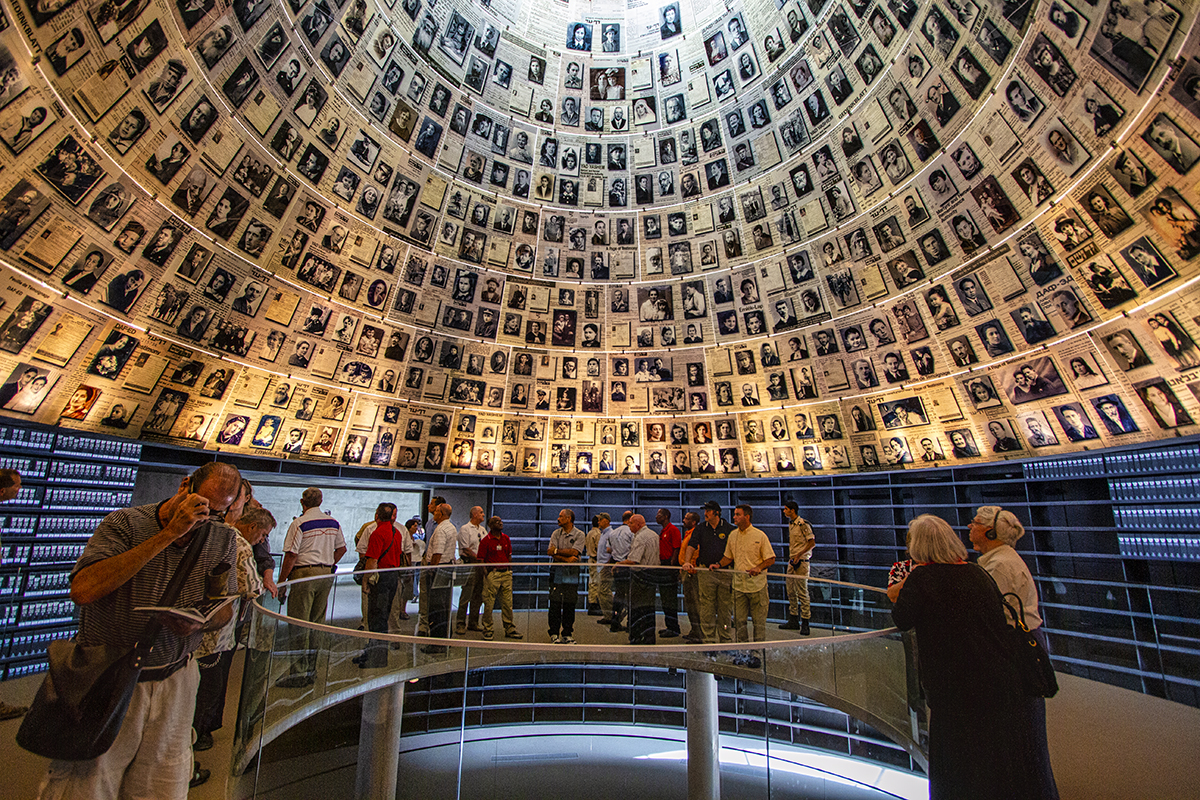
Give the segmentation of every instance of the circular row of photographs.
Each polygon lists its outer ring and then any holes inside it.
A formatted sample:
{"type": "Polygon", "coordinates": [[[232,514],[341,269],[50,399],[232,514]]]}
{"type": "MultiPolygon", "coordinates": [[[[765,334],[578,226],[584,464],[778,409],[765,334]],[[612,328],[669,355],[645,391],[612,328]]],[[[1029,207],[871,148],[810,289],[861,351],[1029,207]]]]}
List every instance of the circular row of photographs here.
{"type": "Polygon", "coordinates": [[[641,303],[638,303],[638,306],[641,306],[641,303]]]}

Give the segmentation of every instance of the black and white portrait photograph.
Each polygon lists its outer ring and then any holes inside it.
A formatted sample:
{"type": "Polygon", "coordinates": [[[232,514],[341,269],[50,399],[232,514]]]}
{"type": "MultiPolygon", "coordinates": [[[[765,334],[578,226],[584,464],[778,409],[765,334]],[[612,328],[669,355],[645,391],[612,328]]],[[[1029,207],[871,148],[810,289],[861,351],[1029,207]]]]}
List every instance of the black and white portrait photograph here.
{"type": "Polygon", "coordinates": [[[1200,157],[1200,147],[1194,139],[1170,117],[1163,113],[1158,113],[1140,137],[1176,172],[1182,175],[1187,173],[1200,157]]]}
{"type": "Polygon", "coordinates": [[[1077,74],[1056,45],[1044,33],[1038,33],[1030,50],[1026,53],[1025,62],[1057,97],[1065,97],[1073,86],[1077,78],[1077,74]]]}
{"type": "MultiPolygon", "coordinates": [[[[1166,53],[1166,48],[1181,19],[1179,11],[1161,0],[1139,6],[1126,4],[1120,0],[1102,0],[1099,19],[1103,20],[1090,49],[1090,55],[1126,86],[1137,94],[1141,92],[1155,66],[1166,53]]],[[[1065,12],[1074,10],[1063,0],[1053,0],[1051,7],[1051,22],[1062,31],[1062,26],[1055,22],[1054,7],[1059,5],[1064,13],[1059,15],[1066,20],[1065,12]]]]}

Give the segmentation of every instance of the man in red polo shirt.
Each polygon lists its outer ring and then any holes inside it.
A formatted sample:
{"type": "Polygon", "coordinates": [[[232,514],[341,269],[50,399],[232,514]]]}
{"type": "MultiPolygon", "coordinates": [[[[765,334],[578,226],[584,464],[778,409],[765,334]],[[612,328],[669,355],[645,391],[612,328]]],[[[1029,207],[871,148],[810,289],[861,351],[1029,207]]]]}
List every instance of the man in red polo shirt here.
{"type": "MultiPolygon", "coordinates": [[[[364,587],[369,587],[368,608],[368,628],[371,632],[388,633],[388,618],[393,600],[399,584],[400,574],[395,569],[407,565],[402,533],[396,530],[394,523],[397,510],[395,504],[385,502],[378,505],[375,516],[376,527],[370,536],[366,554],[365,570],[381,569],[389,571],[364,576],[364,587]]],[[[365,651],[353,661],[363,668],[386,668],[389,648],[386,642],[372,640],[365,651]]]]}
{"type": "Polygon", "coordinates": [[[482,618],[483,640],[494,639],[493,626],[493,608],[498,594],[506,638],[522,639],[523,635],[515,627],[512,609],[512,576],[510,564],[512,553],[511,541],[503,531],[503,522],[499,516],[493,516],[488,521],[488,533],[481,541],[477,552],[478,560],[483,563],[486,572],[483,587],[483,611],[482,618]]]}
{"type": "Polygon", "coordinates": [[[682,540],[681,532],[671,521],[671,511],[661,507],[656,514],[656,521],[661,527],[659,538],[659,552],[662,568],[656,571],[659,573],[658,587],[666,628],[658,634],[663,638],[672,638],[680,636],[680,626],[678,616],[678,608],[680,552],[682,540]]]}

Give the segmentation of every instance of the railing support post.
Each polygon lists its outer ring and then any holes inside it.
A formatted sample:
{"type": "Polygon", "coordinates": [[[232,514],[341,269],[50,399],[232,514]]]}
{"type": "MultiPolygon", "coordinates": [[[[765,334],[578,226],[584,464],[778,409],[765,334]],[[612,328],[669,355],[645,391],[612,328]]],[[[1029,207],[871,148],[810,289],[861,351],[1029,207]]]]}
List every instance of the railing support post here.
{"type": "Polygon", "coordinates": [[[720,782],[718,703],[717,679],[712,673],[688,669],[685,677],[688,768],[688,800],[719,800],[721,795],[720,782]]]}
{"type": "Polygon", "coordinates": [[[401,681],[363,695],[362,703],[355,797],[359,800],[391,799],[396,797],[404,687],[401,681]]]}

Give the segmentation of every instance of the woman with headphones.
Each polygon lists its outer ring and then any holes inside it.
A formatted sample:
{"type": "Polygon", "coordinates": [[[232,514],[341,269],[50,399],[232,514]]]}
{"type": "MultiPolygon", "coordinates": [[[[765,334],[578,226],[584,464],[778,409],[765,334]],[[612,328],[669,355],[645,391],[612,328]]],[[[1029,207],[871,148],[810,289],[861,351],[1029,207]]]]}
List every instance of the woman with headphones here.
{"type": "MultiPolygon", "coordinates": [[[[1049,644],[1042,626],[1043,621],[1039,613],[1037,589],[1027,565],[1015,549],[1015,544],[1026,533],[1023,525],[1011,511],[1007,511],[998,506],[982,506],[977,509],[974,517],[968,525],[969,539],[975,550],[980,553],[977,563],[990,574],[1003,594],[1012,593],[1019,597],[1024,611],[1024,623],[1049,653],[1049,644]]],[[[1040,698],[1028,698],[1032,706],[1034,772],[1041,784],[1042,792],[1039,797],[1059,798],[1050,762],[1046,732],[1045,699],[1040,698]]],[[[1009,624],[1015,624],[1006,614],[1009,624]]]]}

